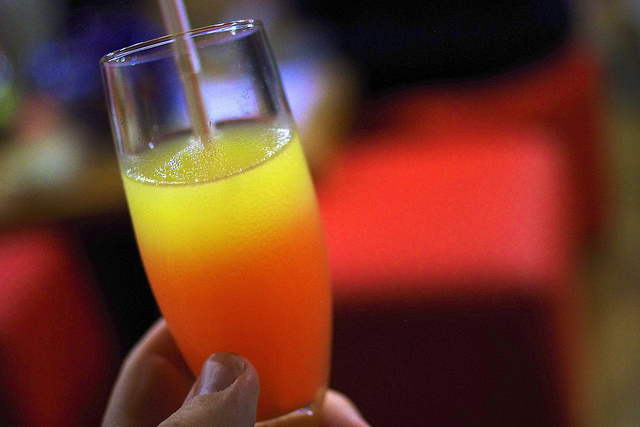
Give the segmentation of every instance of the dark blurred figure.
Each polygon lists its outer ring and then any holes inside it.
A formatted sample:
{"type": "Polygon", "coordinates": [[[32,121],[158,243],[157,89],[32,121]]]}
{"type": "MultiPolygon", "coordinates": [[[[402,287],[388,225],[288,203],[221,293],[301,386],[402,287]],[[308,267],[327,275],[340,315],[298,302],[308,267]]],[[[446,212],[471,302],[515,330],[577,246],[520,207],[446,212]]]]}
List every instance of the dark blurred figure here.
{"type": "Polygon", "coordinates": [[[510,0],[487,1],[465,0],[417,0],[392,2],[377,0],[355,0],[347,4],[334,0],[296,0],[302,13],[313,17],[332,29],[335,43],[341,47],[346,55],[356,62],[362,75],[365,93],[374,94],[422,83],[459,81],[487,77],[506,71],[540,57],[552,51],[565,40],[571,29],[571,15],[568,4],[562,0],[510,0]]]}

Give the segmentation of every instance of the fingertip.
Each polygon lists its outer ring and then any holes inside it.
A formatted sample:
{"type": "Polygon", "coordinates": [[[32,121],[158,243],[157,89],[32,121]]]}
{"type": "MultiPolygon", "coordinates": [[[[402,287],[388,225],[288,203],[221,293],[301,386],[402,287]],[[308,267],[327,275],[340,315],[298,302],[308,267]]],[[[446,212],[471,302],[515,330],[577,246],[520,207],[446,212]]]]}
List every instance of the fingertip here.
{"type": "Polygon", "coordinates": [[[216,420],[217,426],[232,427],[251,427],[255,424],[259,391],[259,381],[257,372],[251,363],[243,356],[227,353],[216,353],[208,358],[203,364],[202,371],[180,409],[161,425],[167,425],[186,424],[191,423],[195,425],[206,420],[216,420]]]}
{"type": "Polygon", "coordinates": [[[217,353],[212,355],[204,362],[200,375],[196,381],[195,386],[195,396],[223,391],[232,385],[240,376],[245,371],[247,364],[243,358],[231,353],[217,353]]]}
{"type": "Polygon", "coordinates": [[[326,393],[322,409],[322,425],[329,427],[370,427],[370,425],[365,419],[355,404],[345,395],[334,390],[330,390],[326,393]]]}
{"type": "Polygon", "coordinates": [[[259,380],[256,370],[248,359],[242,356],[232,353],[220,352],[212,355],[203,363],[200,374],[196,379],[190,391],[186,397],[185,402],[194,397],[205,394],[218,392],[222,391],[231,386],[238,380],[246,384],[242,387],[249,387],[250,392],[259,392],[259,380]]]}

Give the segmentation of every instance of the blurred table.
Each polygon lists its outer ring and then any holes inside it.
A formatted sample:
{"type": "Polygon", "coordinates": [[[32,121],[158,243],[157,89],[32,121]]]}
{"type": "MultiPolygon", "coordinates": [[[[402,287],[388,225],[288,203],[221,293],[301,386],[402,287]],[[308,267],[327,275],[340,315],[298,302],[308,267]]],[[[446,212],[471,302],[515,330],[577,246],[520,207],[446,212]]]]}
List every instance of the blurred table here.
{"type": "Polygon", "coordinates": [[[122,212],[126,210],[126,203],[119,173],[114,157],[101,153],[92,156],[62,182],[47,183],[39,182],[35,177],[22,177],[21,180],[31,181],[32,186],[22,181],[18,191],[10,191],[4,190],[1,198],[2,204],[0,211],[0,226],[7,226],[12,227],[41,222],[56,222],[122,212]]]}

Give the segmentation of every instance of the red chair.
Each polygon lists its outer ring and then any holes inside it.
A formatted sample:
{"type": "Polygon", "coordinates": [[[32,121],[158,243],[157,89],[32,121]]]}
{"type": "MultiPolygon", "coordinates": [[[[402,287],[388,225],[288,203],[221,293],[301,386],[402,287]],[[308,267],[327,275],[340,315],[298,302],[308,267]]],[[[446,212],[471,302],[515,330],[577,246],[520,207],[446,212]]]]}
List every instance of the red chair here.
{"type": "Polygon", "coordinates": [[[428,135],[397,130],[362,137],[351,144],[328,179],[318,185],[319,199],[326,232],[335,301],[335,323],[332,386],[350,395],[373,425],[423,426],[498,425],[575,425],[580,399],[581,350],[580,293],[575,277],[577,230],[574,207],[569,202],[570,182],[565,154],[551,135],[533,130],[463,126],[428,135]]]}
{"type": "Polygon", "coordinates": [[[587,243],[600,235],[610,213],[609,174],[611,165],[606,140],[605,95],[603,68],[598,57],[588,45],[572,40],[545,57],[500,76],[472,82],[415,88],[395,93],[384,99],[379,109],[372,109],[371,122],[383,124],[389,130],[416,135],[451,133],[451,129],[487,127],[494,128],[517,126],[542,130],[553,137],[553,143],[565,152],[571,201],[576,210],[574,221],[579,227],[580,237],[587,243]]]}
{"type": "Polygon", "coordinates": [[[0,418],[2,425],[30,426],[73,426],[98,425],[115,375],[119,353],[113,329],[91,280],[84,268],[82,257],[75,251],[73,242],[62,229],[40,228],[7,232],[0,236],[0,418]]]}

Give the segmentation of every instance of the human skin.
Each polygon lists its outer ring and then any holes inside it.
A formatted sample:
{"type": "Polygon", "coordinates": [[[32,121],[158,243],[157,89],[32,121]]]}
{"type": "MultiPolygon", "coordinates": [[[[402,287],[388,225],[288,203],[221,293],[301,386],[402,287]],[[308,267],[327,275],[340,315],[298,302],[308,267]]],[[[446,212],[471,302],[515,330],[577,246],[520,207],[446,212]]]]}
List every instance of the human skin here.
{"type": "MultiPolygon", "coordinates": [[[[252,427],[255,423],[259,386],[258,375],[250,361],[241,356],[221,352],[208,358],[198,379],[194,377],[181,355],[163,319],[159,319],[131,351],[124,362],[113,389],[103,421],[103,427],[176,426],[252,427]]],[[[321,427],[365,427],[369,426],[353,403],[345,396],[331,389],[326,395],[320,416],[321,427]]]]}

